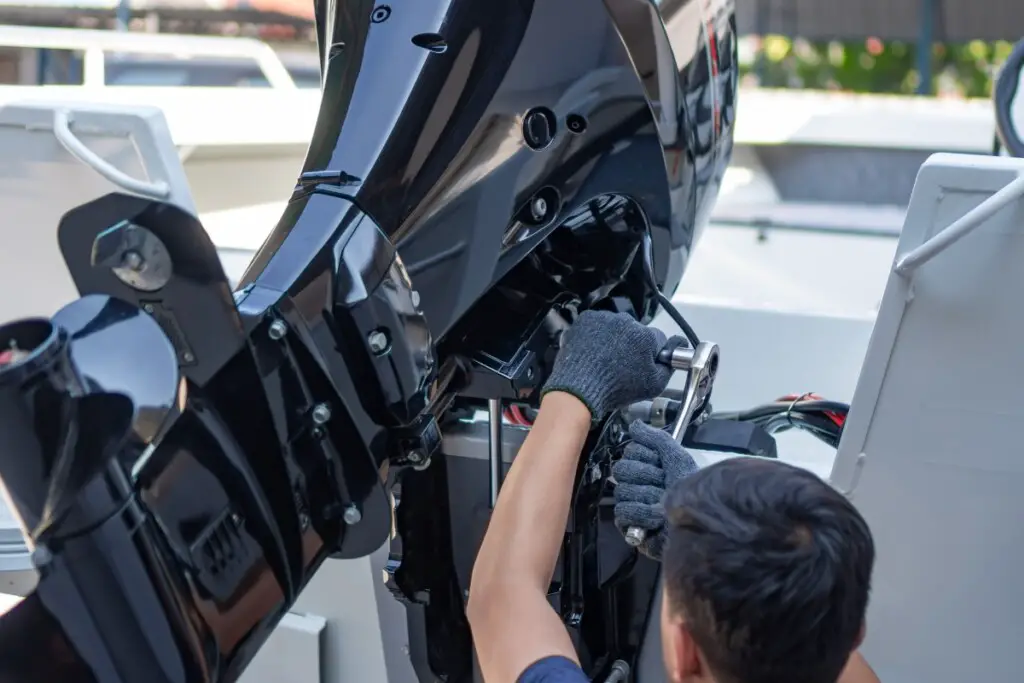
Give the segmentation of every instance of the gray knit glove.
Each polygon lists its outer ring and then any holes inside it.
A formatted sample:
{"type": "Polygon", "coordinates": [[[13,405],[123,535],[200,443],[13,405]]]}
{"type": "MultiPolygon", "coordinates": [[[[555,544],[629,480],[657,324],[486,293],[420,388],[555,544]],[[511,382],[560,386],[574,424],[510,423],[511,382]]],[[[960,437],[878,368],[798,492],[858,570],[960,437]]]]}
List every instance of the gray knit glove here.
{"type": "Polygon", "coordinates": [[[624,535],[629,527],[638,527],[648,532],[645,540],[638,548],[647,556],[660,561],[665,541],[665,514],[663,502],[666,491],[679,481],[697,470],[698,466],[690,454],[665,431],[637,420],[629,427],[630,440],[625,447],[623,457],[612,465],[612,474],[616,480],[614,518],[617,527],[624,535]]]}
{"type": "Polygon", "coordinates": [[[553,370],[542,391],[542,395],[552,391],[561,391],[574,395],[586,405],[594,420],[600,420],[609,412],[634,402],[650,399],[660,394],[667,386],[672,373],[670,367],[657,362],[657,355],[667,342],[665,335],[658,330],[643,325],[627,314],[601,311],[585,311],[563,335],[561,348],[556,358],[553,370]]]}

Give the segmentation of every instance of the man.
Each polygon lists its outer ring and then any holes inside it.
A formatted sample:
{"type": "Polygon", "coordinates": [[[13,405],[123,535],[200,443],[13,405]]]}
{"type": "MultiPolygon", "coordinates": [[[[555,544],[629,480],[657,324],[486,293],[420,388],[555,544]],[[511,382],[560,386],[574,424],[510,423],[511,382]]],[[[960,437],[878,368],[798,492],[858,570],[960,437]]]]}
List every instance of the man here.
{"type": "MultiPolygon", "coordinates": [[[[668,679],[673,683],[878,683],[856,650],[864,637],[864,619],[874,555],[873,542],[865,522],[849,502],[814,475],[776,461],[737,457],[699,471],[691,458],[663,432],[637,422],[630,429],[631,442],[613,472],[618,480],[616,518],[621,529],[638,523],[650,532],[642,551],[663,561],[662,643],[668,679]]],[[[585,683],[568,631],[545,597],[564,535],[577,463],[590,427],[610,411],[663,392],[672,373],[655,359],[666,341],[665,336],[622,315],[586,311],[566,333],[552,375],[544,388],[540,412],[504,483],[474,567],[467,610],[482,674],[487,683],[585,683]]]]}

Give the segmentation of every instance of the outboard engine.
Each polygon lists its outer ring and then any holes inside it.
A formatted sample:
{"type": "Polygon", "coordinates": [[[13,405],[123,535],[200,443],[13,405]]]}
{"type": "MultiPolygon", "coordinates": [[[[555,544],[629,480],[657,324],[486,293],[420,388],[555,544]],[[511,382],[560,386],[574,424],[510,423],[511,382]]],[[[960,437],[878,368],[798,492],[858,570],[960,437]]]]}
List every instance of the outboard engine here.
{"type": "MultiPolygon", "coordinates": [[[[735,19],[733,0],[570,0],[546,4],[527,0],[426,0],[377,5],[362,0],[322,0],[315,4],[324,93],[315,134],[288,208],[232,294],[208,237],[194,218],[164,203],[114,193],[66,214],[59,229],[61,250],[82,297],[49,321],[22,321],[1,329],[0,432],[21,450],[0,456],[0,474],[34,551],[41,577],[37,591],[0,624],[2,632],[46,633],[50,656],[30,662],[1,657],[3,680],[206,681],[235,681],[325,558],[365,556],[388,541],[394,520],[389,586],[408,605],[411,655],[421,681],[470,682],[475,674],[463,600],[482,525],[468,532],[460,525],[497,494],[503,460],[491,445],[489,478],[462,481],[448,462],[445,440],[485,409],[499,441],[502,416],[525,428],[565,328],[586,308],[617,309],[648,322],[678,284],[715,199],[731,153],[737,86],[735,19]]],[[[575,636],[585,670],[595,679],[638,656],[658,570],[626,545],[607,519],[607,462],[583,458],[571,528],[551,596],[575,636]]],[[[587,446],[597,452],[618,424],[597,428],[587,446]]]]}

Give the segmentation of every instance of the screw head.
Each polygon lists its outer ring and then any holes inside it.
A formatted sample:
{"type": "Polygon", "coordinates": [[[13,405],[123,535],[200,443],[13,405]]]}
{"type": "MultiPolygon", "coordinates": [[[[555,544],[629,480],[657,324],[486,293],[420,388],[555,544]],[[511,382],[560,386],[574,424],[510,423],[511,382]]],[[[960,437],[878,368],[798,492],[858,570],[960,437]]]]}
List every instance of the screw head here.
{"type": "Polygon", "coordinates": [[[124,267],[137,272],[142,270],[145,264],[145,260],[140,253],[134,250],[130,250],[125,252],[122,258],[122,263],[124,267]]]}
{"type": "Polygon", "coordinates": [[[282,320],[279,319],[272,322],[268,330],[268,335],[272,340],[277,341],[283,338],[287,332],[287,324],[282,320]]]}
{"type": "Polygon", "coordinates": [[[183,358],[184,362],[189,363],[193,362],[195,360],[194,355],[190,352],[186,352],[183,354],[183,358]]]}
{"type": "Polygon", "coordinates": [[[348,505],[344,511],[343,516],[344,523],[351,525],[358,524],[362,518],[361,513],[357,506],[353,505],[348,505]]]}
{"type": "Polygon", "coordinates": [[[410,295],[412,304],[415,308],[419,308],[421,302],[421,298],[419,292],[415,290],[412,290],[410,295]]]}
{"type": "Polygon", "coordinates": [[[382,355],[387,352],[390,346],[390,342],[386,333],[380,330],[376,330],[368,334],[367,340],[370,350],[377,355],[382,355]]]}
{"type": "Polygon", "coordinates": [[[536,197],[531,204],[531,214],[535,220],[542,220],[547,216],[548,207],[546,200],[541,197],[536,197]]]}
{"type": "Polygon", "coordinates": [[[423,462],[423,455],[421,451],[417,450],[413,450],[409,452],[408,457],[409,462],[416,464],[423,462]]]}
{"type": "Polygon", "coordinates": [[[329,421],[332,415],[330,408],[326,403],[320,403],[315,406],[312,411],[312,418],[314,423],[318,425],[322,425],[329,421]]]}
{"type": "Polygon", "coordinates": [[[148,303],[143,305],[143,310],[148,313],[152,314],[155,310],[153,305],[148,303]]]}

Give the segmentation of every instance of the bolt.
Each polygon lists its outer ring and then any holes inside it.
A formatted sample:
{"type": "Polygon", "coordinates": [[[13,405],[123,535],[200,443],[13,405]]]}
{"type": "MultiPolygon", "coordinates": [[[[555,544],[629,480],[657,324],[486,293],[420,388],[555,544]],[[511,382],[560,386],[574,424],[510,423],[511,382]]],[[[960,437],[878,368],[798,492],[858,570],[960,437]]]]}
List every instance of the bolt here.
{"type": "Polygon", "coordinates": [[[143,310],[148,313],[151,314],[155,311],[154,306],[148,303],[143,305],[143,310]]]}
{"type": "Polygon", "coordinates": [[[139,252],[130,249],[123,254],[122,261],[123,266],[137,272],[141,271],[145,264],[145,260],[139,252]]]}
{"type": "Polygon", "coordinates": [[[414,307],[417,308],[420,306],[421,298],[419,292],[415,290],[411,290],[411,301],[414,307]]]}
{"type": "Polygon", "coordinates": [[[535,374],[533,368],[527,368],[526,372],[526,376],[527,380],[531,380],[534,378],[535,374]]]}
{"type": "Polygon", "coordinates": [[[187,363],[191,363],[195,360],[194,355],[191,353],[187,351],[183,353],[183,361],[187,363]]]}
{"type": "Polygon", "coordinates": [[[230,517],[232,522],[237,526],[242,526],[242,518],[236,513],[232,513],[230,517]]]}
{"type": "Polygon", "coordinates": [[[638,547],[646,540],[646,531],[638,527],[630,527],[625,535],[625,539],[628,545],[632,547],[638,547]]]}
{"type": "Polygon", "coordinates": [[[536,197],[531,204],[531,213],[534,219],[538,221],[544,219],[547,213],[548,207],[546,200],[542,197],[536,197]]]}
{"type": "Polygon", "coordinates": [[[380,330],[376,330],[368,334],[367,340],[370,350],[377,355],[382,355],[389,349],[389,340],[387,334],[380,330]]]}
{"type": "Polygon", "coordinates": [[[282,320],[278,319],[278,320],[273,321],[269,327],[268,332],[270,338],[275,341],[282,339],[287,334],[287,324],[282,320]]]}
{"type": "Polygon", "coordinates": [[[313,422],[317,425],[322,425],[329,421],[332,415],[330,408],[326,403],[319,403],[313,408],[312,415],[313,422]]]}
{"type": "Polygon", "coordinates": [[[46,545],[37,545],[31,554],[31,559],[33,566],[39,569],[44,567],[51,563],[53,559],[52,553],[46,545]]]}
{"type": "Polygon", "coordinates": [[[353,504],[346,507],[343,514],[343,519],[345,523],[351,525],[358,524],[362,518],[361,512],[356,505],[353,504]]]}
{"type": "Polygon", "coordinates": [[[416,464],[423,462],[423,455],[421,451],[417,450],[413,450],[408,453],[408,458],[409,462],[416,464]]]}

